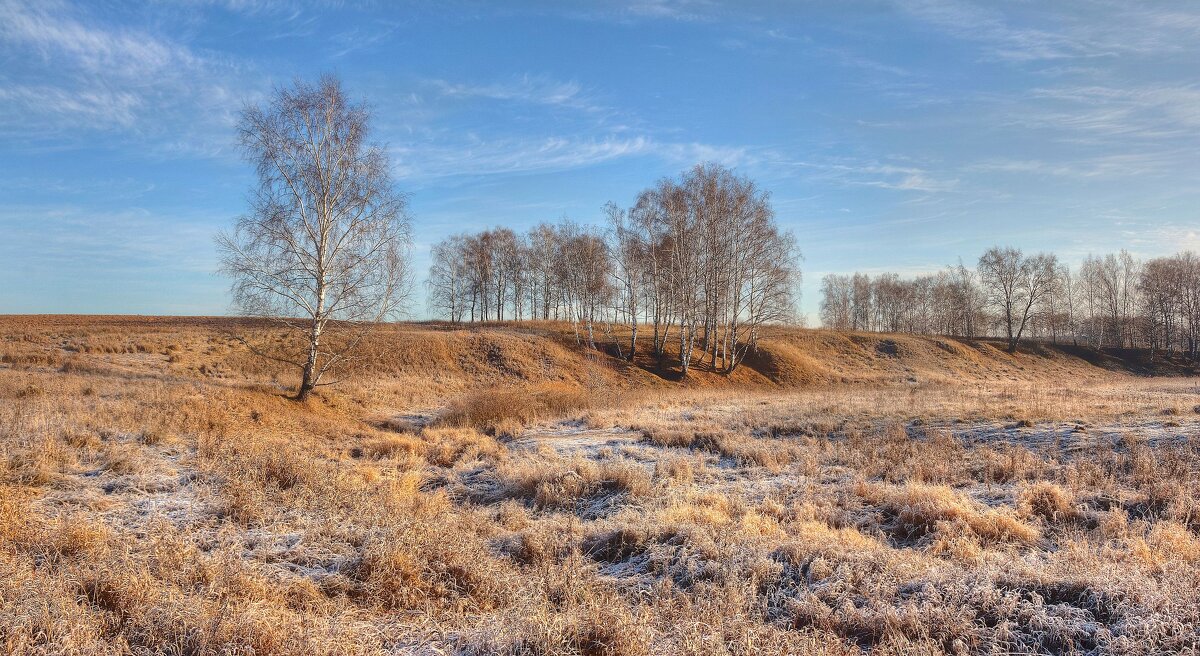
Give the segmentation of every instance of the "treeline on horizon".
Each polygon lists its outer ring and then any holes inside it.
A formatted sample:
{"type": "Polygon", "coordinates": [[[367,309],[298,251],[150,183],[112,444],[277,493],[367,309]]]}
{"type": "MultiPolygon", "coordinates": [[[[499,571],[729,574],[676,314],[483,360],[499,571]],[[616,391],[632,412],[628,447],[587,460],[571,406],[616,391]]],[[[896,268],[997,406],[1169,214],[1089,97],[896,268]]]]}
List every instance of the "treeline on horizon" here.
{"type": "MultiPolygon", "coordinates": [[[[696,351],[716,369],[732,371],[757,341],[762,324],[804,322],[796,313],[800,272],[794,238],[776,226],[768,195],[749,180],[716,165],[699,165],[675,180],[665,180],[639,194],[632,208],[606,204],[604,227],[573,222],[541,223],[523,235],[505,227],[454,235],[434,245],[427,284],[429,310],[452,322],[520,320],[563,320],[574,324],[579,341],[595,348],[597,331],[611,337],[614,323],[633,327],[627,345],[617,341],[621,357],[634,358],[639,331],[650,331],[653,355],[665,358],[668,343],[677,347],[685,374],[696,351]]],[[[935,273],[906,278],[896,274],[828,274],[821,280],[819,317],[823,327],[835,330],[1004,338],[1013,352],[1023,338],[1094,347],[1145,348],[1200,357],[1200,257],[1190,251],[1141,261],[1127,252],[1087,257],[1074,271],[1052,254],[1026,255],[1019,249],[994,247],[982,255],[974,268],[959,264],[935,273]]]]}
{"type": "Polygon", "coordinates": [[[1191,251],[1140,261],[1127,252],[1088,257],[1073,271],[1050,253],[1027,256],[1017,249],[996,247],[985,252],[974,269],[960,264],[935,273],[906,279],[892,272],[871,276],[863,273],[826,275],[821,282],[820,316],[823,327],[839,330],[948,335],[965,337],[1004,336],[1013,350],[1022,337],[1097,347],[1138,347],[1197,356],[1200,345],[1200,258],[1191,251]]]}
{"type": "Polygon", "coordinates": [[[452,322],[521,319],[564,320],[574,324],[577,338],[594,348],[598,330],[610,335],[614,323],[632,326],[628,345],[618,342],[619,356],[634,359],[641,330],[650,334],[652,355],[664,358],[669,344],[676,346],[682,372],[685,376],[697,353],[715,369],[731,373],[757,341],[763,324],[795,322],[800,270],[794,237],[777,226],[768,195],[753,182],[718,165],[701,164],[674,179],[665,179],[640,193],[629,209],[608,202],[604,228],[567,221],[538,225],[523,236],[506,227],[451,236],[434,246],[427,284],[429,309],[452,322]]]}
{"type": "MultiPolygon", "coordinates": [[[[564,221],[539,224],[523,235],[505,227],[454,235],[434,245],[427,282],[429,310],[450,322],[521,320],[564,320],[573,324],[578,340],[595,348],[597,331],[611,337],[616,323],[633,328],[627,343],[615,340],[621,357],[634,359],[640,331],[650,332],[652,354],[664,359],[669,344],[676,350],[685,375],[696,353],[716,370],[732,371],[757,343],[760,326],[771,323],[803,323],[796,310],[801,275],[795,239],[777,226],[767,192],[719,165],[703,164],[640,193],[630,208],[607,203],[603,227],[564,221]]],[[[960,264],[935,273],[908,278],[894,274],[828,274],[821,281],[820,319],[823,326],[835,330],[1004,338],[1012,352],[1024,338],[1095,347],[1137,347],[1200,356],[1200,259],[1192,251],[1140,261],[1127,252],[1087,257],[1074,271],[1051,253],[1028,255],[1012,247],[994,247],[983,254],[974,268],[960,264]]]]}

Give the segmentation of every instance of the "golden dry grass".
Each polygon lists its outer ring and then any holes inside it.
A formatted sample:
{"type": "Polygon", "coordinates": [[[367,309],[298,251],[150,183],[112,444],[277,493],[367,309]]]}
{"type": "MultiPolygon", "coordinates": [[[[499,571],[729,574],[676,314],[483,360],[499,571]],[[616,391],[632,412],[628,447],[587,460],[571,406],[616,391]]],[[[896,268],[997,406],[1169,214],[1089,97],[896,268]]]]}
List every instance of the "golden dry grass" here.
{"type": "Polygon", "coordinates": [[[479,428],[492,434],[510,432],[537,420],[563,416],[586,408],[592,404],[592,394],[586,389],[562,383],[543,383],[536,385],[527,385],[477,390],[451,401],[438,417],[438,424],[450,426],[479,428]]]}
{"type": "Polygon", "coordinates": [[[506,326],[470,331],[403,325],[384,341],[386,352],[349,385],[325,390],[307,405],[286,399],[288,374],[246,356],[213,319],[6,319],[0,358],[0,652],[18,654],[637,654],[1186,653],[1200,648],[1200,453],[1197,385],[1189,378],[1140,378],[1096,367],[1061,352],[1006,357],[967,343],[907,337],[879,352],[879,337],[780,331],[773,361],[728,380],[706,373],[684,384],[573,347],[562,326],[506,326]]]}

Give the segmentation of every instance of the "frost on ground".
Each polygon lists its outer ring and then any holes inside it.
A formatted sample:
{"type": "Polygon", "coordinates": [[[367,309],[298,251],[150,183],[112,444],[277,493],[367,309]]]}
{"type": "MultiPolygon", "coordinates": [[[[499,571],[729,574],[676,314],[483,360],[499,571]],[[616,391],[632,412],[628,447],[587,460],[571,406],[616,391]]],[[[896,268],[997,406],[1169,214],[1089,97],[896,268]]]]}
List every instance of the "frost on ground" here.
{"type": "Polygon", "coordinates": [[[179,642],[195,653],[216,653],[254,642],[259,653],[408,651],[416,653],[823,653],[869,649],[881,653],[1183,653],[1196,649],[1200,614],[1200,555],[1196,420],[1188,416],[1024,421],[1008,418],[944,419],[795,413],[776,407],[760,415],[763,398],[745,398],[716,408],[688,400],[544,421],[494,438],[470,428],[446,427],[427,411],[375,424],[291,418],[262,440],[260,397],[229,393],[183,424],[151,431],[111,430],[80,438],[90,419],[59,413],[40,396],[34,411],[12,417],[4,452],[8,490],[41,490],[18,508],[8,500],[0,615],[11,652],[50,651],[37,626],[77,632],[62,640],[98,652],[179,642]],[[236,399],[250,426],[224,425],[217,440],[202,428],[236,399]],[[54,427],[75,449],[17,437],[22,428],[54,427]],[[273,624],[316,622],[306,633],[274,638],[273,624]],[[66,615],[37,610],[48,598],[66,615]],[[176,619],[150,613],[166,603],[176,619]],[[91,609],[82,615],[66,611],[77,603],[91,609]]]}
{"type": "Polygon", "coordinates": [[[286,399],[265,373],[251,384],[199,357],[218,347],[204,341],[154,346],[176,360],[102,355],[55,364],[0,367],[0,652],[19,654],[640,654],[1196,653],[1200,618],[1200,399],[1191,381],[1123,378],[1078,387],[871,385],[784,390],[687,389],[622,394],[606,406],[564,385],[450,393],[415,397],[410,381],[371,380],[303,406],[286,399]]]}

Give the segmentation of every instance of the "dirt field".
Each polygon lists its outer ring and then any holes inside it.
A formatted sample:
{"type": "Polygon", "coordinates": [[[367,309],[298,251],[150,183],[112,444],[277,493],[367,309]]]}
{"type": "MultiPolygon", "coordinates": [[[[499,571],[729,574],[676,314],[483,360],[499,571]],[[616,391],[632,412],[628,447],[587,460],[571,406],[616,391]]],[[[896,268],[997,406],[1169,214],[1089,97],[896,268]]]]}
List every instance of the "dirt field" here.
{"type": "Polygon", "coordinates": [[[377,339],[373,364],[304,405],[285,398],[292,375],[253,359],[225,332],[232,328],[272,340],[269,328],[213,319],[12,317],[0,321],[0,652],[17,654],[739,654],[1196,653],[1200,648],[1200,385],[1186,362],[1040,345],[1011,357],[987,342],[779,329],[732,379],[700,369],[682,383],[644,355],[632,365],[575,346],[565,326],[497,326],[470,331],[429,324],[396,326],[377,339]]]}

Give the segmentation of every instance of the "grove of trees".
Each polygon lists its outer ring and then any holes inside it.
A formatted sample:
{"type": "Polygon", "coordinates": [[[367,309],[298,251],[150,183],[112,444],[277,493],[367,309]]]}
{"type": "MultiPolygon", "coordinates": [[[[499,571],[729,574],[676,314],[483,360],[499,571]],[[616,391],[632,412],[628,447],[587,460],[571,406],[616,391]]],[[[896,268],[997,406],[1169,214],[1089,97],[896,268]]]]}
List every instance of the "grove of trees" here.
{"type": "Polygon", "coordinates": [[[1009,349],[1014,351],[1022,338],[1027,337],[1099,347],[1140,347],[1197,357],[1200,353],[1200,257],[1191,252],[1139,261],[1127,252],[1088,257],[1073,271],[1051,254],[1026,255],[1017,249],[994,247],[983,254],[973,270],[961,264],[936,273],[905,279],[891,272],[874,276],[829,274],[822,279],[820,312],[823,325],[832,329],[966,336],[1004,336],[1009,349]]]}
{"type": "Polygon", "coordinates": [[[617,322],[632,327],[628,344],[619,345],[623,357],[632,359],[637,352],[639,335],[649,334],[652,354],[662,360],[671,348],[685,376],[695,362],[707,362],[714,369],[731,373],[756,343],[763,324],[793,320],[800,276],[795,240],[777,227],[768,194],[751,181],[717,165],[699,165],[675,179],[665,179],[640,193],[628,209],[609,202],[604,226],[581,225],[568,220],[537,226],[522,236],[505,227],[451,237],[434,246],[428,281],[428,300],[432,311],[452,321],[543,319],[571,321],[578,339],[595,348],[598,331],[608,332],[617,322]]]}

